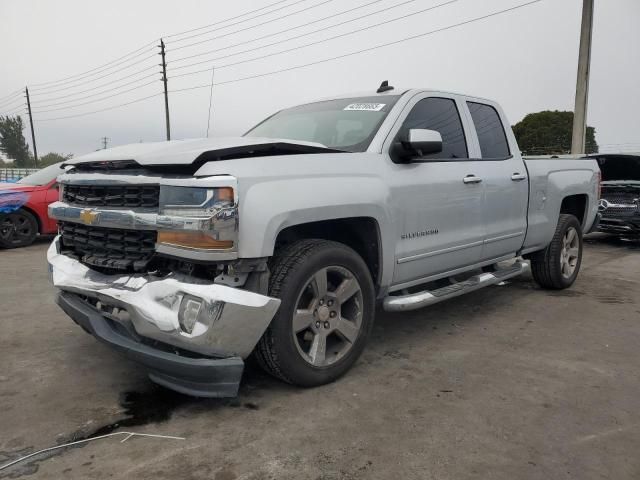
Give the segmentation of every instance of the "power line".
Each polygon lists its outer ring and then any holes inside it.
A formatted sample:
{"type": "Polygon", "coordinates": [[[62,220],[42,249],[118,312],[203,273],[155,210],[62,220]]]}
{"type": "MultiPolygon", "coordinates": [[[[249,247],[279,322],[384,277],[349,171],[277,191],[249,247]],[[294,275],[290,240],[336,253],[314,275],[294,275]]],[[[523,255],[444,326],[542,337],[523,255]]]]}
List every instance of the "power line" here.
{"type": "MultiPolygon", "coordinates": [[[[83,85],[92,83],[96,81],[113,75],[124,70],[126,70],[147,61],[155,58],[154,56],[150,56],[140,60],[138,60],[130,65],[125,66],[104,74],[92,79],[86,79],[82,81],[76,80],[73,82],[79,82],[68,86],[42,92],[36,92],[36,95],[49,95],[49,94],[67,90],[78,87],[83,85]]],[[[147,66],[146,70],[148,70],[152,66],[147,66]]],[[[135,72],[137,73],[129,74],[132,76],[140,72],[135,72]]]]}
{"type": "MultiPolygon", "coordinates": [[[[272,75],[329,62],[390,46],[395,45],[434,34],[463,26],[516,10],[530,5],[542,2],[544,0],[532,0],[521,4],[467,20],[429,31],[413,35],[389,42],[362,49],[337,56],[327,58],[316,61],[272,71],[252,75],[231,80],[185,88],[170,91],[169,93],[175,93],[204,88],[211,88],[211,86],[229,84],[272,75]]],[[[42,122],[59,120],[84,116],[111,110],[143,101],[163,94],[163,91],[158,93],[137,99],[132,101],[106,108],[83,113],[53,118],[48,118],[36,120],[38,122],[42,122]]]]}
{"type": "Polygon", "coordinates": [[[152,41],[139,48],[112,61],[84,72],[60,79],[39,83],[33,84],[33,87],[38,87],[51,84],[64,82],[67,80],[75,78],[89,73],[94,72],[108,66],[113,66],[113,64],[130,56],[149,46],[153,45],[156,41],[152,41]]]}
{"type": "MultiPolygon", "coordinates": [[[[70,103],[81,100],[98,96],[111,91],[117,90],[123,87],[134,84],[141,81],[158,75],[158,71],[140,78],[109,89],[103,90],[96,93],[95,89],[86,90],[83,92],[93,91],[94,93],[83,97],[75,98],[74,99],[56,103],[42,105],[42,104],[35,103],[36,106],[40,108],[47,108],[55,106],[63,105],[66,103],[70,103]]],[[[59,99],[72,96],[73,97],[77,94],[71,94],[63,96],[57,98],[59,99]]],[[[56,100],[55,98],[48,100],[56,100]]],[[[83,93],[82,91],[77,93],[83,93]]]]}
{"type": "Polygon", "coordinates": [[[15,104],[15,103],[23,100],[22,96],[18,95],[10,99],[3,102],[0,102],[0,109],[12,108],[11,107],[11,105],[15,104]]]}
{"type": "Polygon", "coordinates": [[[15,109],[16,110],[5,112],[7,113],[0,114],[0,116],[13,116],[19,113],[26,114],[26,107],[27,106],[23,105],[19,108],[15,109]]]}
{"type": "Polygon", "coordinates": [[[24,90],[20,89],[3,96],[5,97],[0,98],[0,103],[9,98],[17,96],[22,94],[24,90]]]}
{"type": "MultiPolygon", "coordinates": [[[[156,69],[158,65],[152,65],[144,69],[126,76],[99,85],[95,85],[90,89],[72,93],[68,95],[44,99],[38,101],[46,102],[63,98],[67,98],[70,96],[74,96],[78,94],[89,92],[94,90],[121,82],[121,81],[149,71],[152,69],[156,69]]],[[[153,73],[137,79],[133,82],[142,80],[148,78],[157,74],[157,71],[153,73]]],[[[124,86],[128,84],[123,84],[118,87],[124,86]]]]}
{"type": "MultiPolygon", "coordinates": [[[[297,14],[323,5],[329,3],[334,0],[325,0],[317,4],[280,16],[277,18],[268,20],[264,22],[249,26],[220,35],[188,44],[179,46],[172,48],[172,51],[183,49],[229,36],[274,22],[297,14]]],[[[218,30],[213,30],[211,31],[202,33],[187,38],[190,38],[212,32],[218,30]]],[[[186,38],[179,40],[185,40],[186,38]]],[[[174,40],[175,43],[178,40],[174,40]]],[[[301,0],[306,1],[308,0],[301,0]]]]}
{"type": "Polygon", "coordinates": [[[165,36],[164,38],[169,38],[204,29],[208,28],[215,25],[239,18],[243,16],[247,15],[269,8],[278,4],[283,3],[290,0],[280,0],[260,8],[232,17],[222,20],[200,27],[180,32],[165,36]]]}
{"type": "MultiPolygon", "coordinates": [[[[243,60],[227,64],[216,66],[216,69],[220,69],[238,65],[294,51],[311,46],[317,45],[323,43],[371,29],[429,11],[457,2],[458,0],[448,0],[448,1],[414,12],[354,30],[316,41],[263,55],[259,57],[243,60]]],[[[174,70],[211,62],[237,54],[232,54],[211,59],[182,66],[175,67],[174,70]]],[[[251,52],[263,47],[261,46],[254,49],[238,52],[238,54],[251,52]]],[[[270,46],[285,42],[285,40],[266,45],[270,46]]],[[[315,33],[325,30],[329,27],[317,30],[315,33]]],[[[410,2],[416,0],[408,0],[410,2]]],[[[194,74],[199,72],[191,72],[194,74]]]]}
{"type": "MultiPolygon", "coordinates": [[[[228,84],[273,75],[320,64],[376,50],[381,48],[399,44],[408,41],[428,36],[433,34],[452,29],[516,10],[537,3],[544,1],[542,0],[533,0],[505,9],[444,27],[414,35],[397,40],[381,44],[341,55],[320,60],[273,71],[248,76],[226,81],[215,83],[214,86],[228,84]]],[[[203,88],[209,88],[211,84],[202,85],[169,91],[173,93],[203,88]]]]}
{"type": "MultiPolygon", "coordinates": [[[[116,59],[86,71],[66,77],[50,81],[32,84],[32,96],[59,92],[104,78],[116,72],[83,82],[80,81],[100,74],[114,67],[130,61],[143,55],[154,49],[146,48],[155,44],[154,40],[116,59]],[[75,84],[62,88],[57,88],[70,83],[75,84]]],[[[218,22],[182,32],[172,34],[167,37],[173,37],[210,27],[210,26],[219,24],[254,13],[285,2],[290,0],[281,0],[271,4],[218,22]]],[[[22,92],[22,88],[1,98],[0,101],[4,100],[22,92]]],[[[284,7],[285,8],[307,0],[298,0],[298,1],[284,7]]],[[[276,11],[276,10],[264,13],[262,15],[276,11]]],[[[175,39],[176,42],[184,39],[175,39]]],[[[121,71],[127,68],[122,68],[117,71],[121,71]]]]}
{"type": "Polygon", "coordinates": [[[208,116],[207,124],[206,137],[207,139],[209,136],[209,132],[211,116],[212,101],[213,89],[213,83],[215,71],[215,68],[212,68],[211,84],[210,95],[209,105],[208,116]]]}
{"type": "Polygon", "coordinates": [[[162,95],[162,91],[157,93],[144,97],[125,103],[106,108],[83,113],[54,118],[34,119],[34,121],[38,122],[42,122],[74,118],[85,116],[106,111],[111,110],[143,101],[157,96],[162,95]]]}
{"type": "MultiPolygon", "coordinates": [[[[70,83],[96,75],[108,69],[126,62],[138,57],[151,50],[151,49],[141,52],[146,48],[155,44],[154,40],[134,50],[111,61],[85,71],[59,79],[44,82],[31,84],[34,91],[43,89],[56,88],[65,84],[70,83]]],[[[281,0],[266,6],[232,17],[211,24],[181,32],[171,34],[166,38],[178,36],[195,31],[200,30],[257,12],[285,2],[290,0],[281,0]]],[[[0,102],[17,94],[22,94],[22,88],[5,96],[0,98],[0,102]]],[[[175,39],[176,42],[184,39],[175,39]]],[[[308,0],[298,0],[302,2],[308,0]]]]}
{"type": "MultiPolygon", "coordinates": [[[[267,12],[262,13],[253,17],[249,18],[227,25],[222,26],[211,30],[188,36],[173,40],[171,42],[179,42],[193,38],[226,28],[250,21],[293,6],[310,0],[297,0],[292,3],[267,12]]],[[[204,27],[200,27],[191,31],[201,30],[230,20],[230,18],[204,27]]],[[[163,37],[166,39],[182,34],[174,34],[163,37]]],[[[286,17],[282,16],[266,22],[267,23],[286,17]]],[[[263,25],[261,23],[255,26],[263,25]]],[[[191,33],[189,31],[182,33],[191,33]]],[[[275,2],[277,4],[283,2],[275,2]]],[[[255,13],[254,11],[249,13],[255,13]]]]}
{"type": "Polygon", "coordinates": [[[69,106],[44,110],[35,111],[34,114],[38,114],[51,112],[55,111],[66,110],[102,101],[111,98],[125,94],[130,92],[147,86],[155,83],[158,81],[154,80],[138,86],[104,97],[98,99],[69,106]]]}
{"type": "Polygon", "coordinates": [[[15,100],[1,107],[4,110],[10,110],[16,108],[17,105],[20,104],[24,105],[24,98],[20,98],[15,100]]]}
{"type": "MultiPolygon", "coordinates": [[[[110,85],[135,76],[149,71],[158,67],[155,63],[154,65],[150,65],[143,69],[137,71],[115,80],[111,80],[105,83],[98,86],[94,86],[94,88],[99,88],[110,85]]],[[[65,87],[57,91],[63,91],[68,90],[75,87],[75,86],[71,87],[65,87]]],[[[92,81],[101,79],[98,78],[92,81]]],[[[108,74],[104,77],[109,76],[108,74]]],[[[90,81],[86,83],[91,83],[90,81]]],[[[49,93],[54,93],[53,91],[49,93]]],[[[76,85],[79,86],[81,85],[76,85]]],[[[46,101],[48,100],[43,100],[46,101]]]]}
{"type": "MultiPolygon", "coordinates": [[[[184,60],[201,56],[236,47],[281,34],[293,30],[311,25],[338,16],[378,3],[385,0],[375,0],[368,3],[340,12],[315,20],[265,35],[231,45],[208,51],[171,60],[173,64],[184,60]]],[[[418,0],[409,0],[392,6],[354,19],[342,23],[353,21],[387,10],[409,3],[414,2],[418,0]]],[[[332,28],[341,24],[326,27],[328,28],[332,28]]],[[[307,35],[318,31],[314,31],[303,35],[307,35]]],[[[293,37],[290,39],[297,38],[299,37],[293,37]]],[[[263,48],[262,46],[256,48],[263,48]]]]}

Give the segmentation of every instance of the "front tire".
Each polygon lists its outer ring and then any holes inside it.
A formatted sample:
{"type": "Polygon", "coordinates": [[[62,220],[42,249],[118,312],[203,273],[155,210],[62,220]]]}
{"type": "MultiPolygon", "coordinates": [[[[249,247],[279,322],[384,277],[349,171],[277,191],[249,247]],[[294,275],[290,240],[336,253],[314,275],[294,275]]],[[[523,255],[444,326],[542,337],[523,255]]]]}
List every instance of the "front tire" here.
{"type": "Polygon", "coordinates": [[[363,351],[373,324],[375,309],[375,294],[370,272],[362,258],[350,248],[340,243],[325,240],[311,239],[293,243],[277,254],[272,261],[268,295],[281,299],[281,305],[267,330],[256,347],[255,356],[262,367],[270,374],[289,383],[305,387],[312,387],[332,382],[348,371],[363,351]]]}
{"type": "Polygon", "coordinates": [[[36,219],[32,214],[25,210],[19,210],[14,212],[6,214],[0,219],[0,247],[5,248],[16,248],[30,245],[36,238],[38,231],[38,224],[36,219]]]}
{"type": "Polygon", "coordinates": [[[534,280],[543,288],[556,290],[568,288],[574,283],[580,270],[583,248],[583,236],[580,222],[575,216],[567,214],[561,214],[552,240],[545,250],[541,251],[531,258],[531,267],[534,280]]]}

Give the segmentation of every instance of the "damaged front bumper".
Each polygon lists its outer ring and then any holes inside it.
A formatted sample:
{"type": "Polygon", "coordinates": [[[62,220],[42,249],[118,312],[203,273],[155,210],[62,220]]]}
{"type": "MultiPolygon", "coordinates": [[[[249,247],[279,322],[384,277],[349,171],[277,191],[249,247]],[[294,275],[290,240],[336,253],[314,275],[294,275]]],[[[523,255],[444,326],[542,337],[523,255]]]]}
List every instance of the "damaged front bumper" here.
{"type": "Polygon", "coordinates": [[[196,278],[172,274],[162,277],[155,277],[148,274],[125,274],[107,275],[88,268],[80,262],[59,253],[59,238],[55,238],[47,253],[51,279],[54,285],[61,290],[57,303],[69,316],[93,335],[149,368],[151,379],[172,389],[196,396],[232,396],[236,394],[243,368],[243,361],[251,352],[271,321],[280,304],[280,300],[244,290],[205,282],[196,278]]]}

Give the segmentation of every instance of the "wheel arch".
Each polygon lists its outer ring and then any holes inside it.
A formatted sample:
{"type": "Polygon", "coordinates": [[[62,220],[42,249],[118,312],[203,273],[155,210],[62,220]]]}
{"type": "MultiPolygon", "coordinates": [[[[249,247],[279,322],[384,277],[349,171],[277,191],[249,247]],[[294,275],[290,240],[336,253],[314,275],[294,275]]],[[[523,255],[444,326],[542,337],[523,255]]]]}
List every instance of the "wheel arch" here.
{"type": "Polygon", "coordinates": [[[576,217],[584,230],[586,214],[589,201],[587,194],[577,194],[566,196],[563,198],[560,209],[560,214],[570,214],[576,217]]]}
{"type": "Polygon", "coordinates": [[[370,271],[375,286],[378,292],[382,280],[383,262],[383,251],[380,224],[374,217],[361,216],[363,217],[350,217],[319,220],[291,225],[281,228],[276,235],[274,246],[274,252],[293,242],[298,240],[316,238],[335,241],[348,246],[362,257],[370,271]]]}
{"type": "Polygon", "coordinates": [[[40,235],[43,231],[43,226],[41,218],[39,216],[34,209],[31,208],[27,205],[23,205],[16,211],[23,210],[24,210],[31,214],[35,219],[36,221],[38,232],[40,235]]]}

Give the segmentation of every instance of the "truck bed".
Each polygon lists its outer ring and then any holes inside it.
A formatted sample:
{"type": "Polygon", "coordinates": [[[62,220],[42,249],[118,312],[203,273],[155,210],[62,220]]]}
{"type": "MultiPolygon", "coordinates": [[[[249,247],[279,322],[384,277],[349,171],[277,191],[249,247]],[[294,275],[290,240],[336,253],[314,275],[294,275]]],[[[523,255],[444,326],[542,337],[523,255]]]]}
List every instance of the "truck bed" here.
{"type": "Polygon", "coordinates": [[[562,199],[568,196],[575,196],[577,202],[583,202],[583,208],[579,217],[582,221],[583,232],[589,231],[596,217],[598,208],[599,168],[596,159],[571,157],[567,158],[533,157],[525,157],[524,161],[529,177],[529,203],[527,219],[528,226],[522,253],[526,253],[540,249],[547,245],[553,236],[557,220],[562,204],[562,199]]]}

